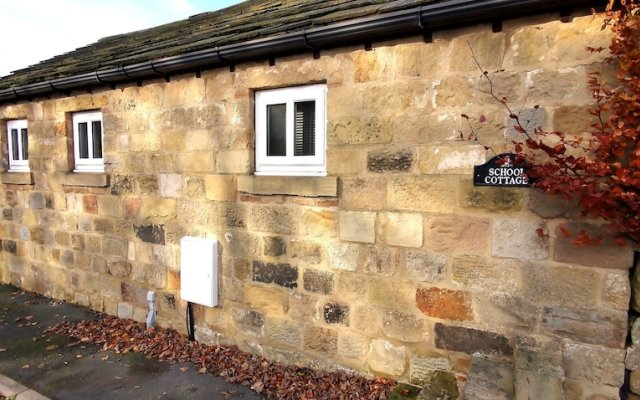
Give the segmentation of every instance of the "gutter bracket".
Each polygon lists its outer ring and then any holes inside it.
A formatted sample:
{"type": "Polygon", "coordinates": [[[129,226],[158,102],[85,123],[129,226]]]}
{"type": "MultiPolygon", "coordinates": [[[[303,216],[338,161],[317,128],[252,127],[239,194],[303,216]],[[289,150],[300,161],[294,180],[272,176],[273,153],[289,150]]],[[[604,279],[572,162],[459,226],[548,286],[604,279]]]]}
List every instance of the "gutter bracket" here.
{"type": "Polygon", "coordinates": [[[98,84],[103,84],[106,82],[104,82],[100,79],[98,70],[96,70],[95,73],[95,77],[98,84]]]}
{"type": "Polygon", "coordinates": [[[433,42],[433,38],[432,31],[427,29],[424,24],[422,16],[423,6],[418,7],[417,16],[417,27],[422,33],[424,42],[427,43],[431,43],[433,42]]]}
{"type": "Polygon", "coordinates": [[[231,62],[223,57],[218,46],[216,46],[214,50],[219,61],[224,65],[228,66],[230,70],[230,72],[234,72],[235,70],[235,64],[231,62]]]}
{"type": "Polygon", "coordinates": [[[312,50],[314,59],[319,59],[320,57],[320,50],[315,46],[311,44],[308,38],[307,31],[306,27],[302,32],[302,36],[304,41],[304,46],[312,50]]]}

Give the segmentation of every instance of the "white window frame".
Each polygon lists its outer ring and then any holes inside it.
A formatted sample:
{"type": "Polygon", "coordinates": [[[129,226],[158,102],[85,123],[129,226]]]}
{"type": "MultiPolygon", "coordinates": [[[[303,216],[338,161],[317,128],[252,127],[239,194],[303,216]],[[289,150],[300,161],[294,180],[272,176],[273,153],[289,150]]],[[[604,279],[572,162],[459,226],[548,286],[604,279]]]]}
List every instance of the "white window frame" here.
{"type": "Polygon", "coordinates": [[[257,91],[255,95],[256,168],[255,175],[304,176],[326,176],[326,106],[327,86],[323,84],[257,91]],[[315,101],[315,151],[313,156],[294,156],[294,102],[315,101]],[[267,156],[267,105],[286,104],[286,156],[267,156]]]}
{"type": "MultiPolygon", "coordinates": [[[[22,119],[18,120],[13,120],[7,121],[7,138],[8,150],[9,172],[30,172],[28,157],[28,153],[26,160],[22,158],[23,146],[22,137],[21,133],[23,129],[27,130],[27,143],[28,141],[28,123],[26,119],[22,119]],[[18,143],[14,143],[11,131],[16,129],[18,132],[18,143]],[[18,157],[16,160],[13,156],[14,145],[17,149],[18,153],[18,157]]],[[[27,152],[28,150],[28,143],[27,145],[27,152]]]]}
{"type": "Polygon", "coordinates": [[[80,112],[74,113],[72,117],[73,123],[73,138],[74,160],[74,172],[104,172],[104,126],[101,111],[90,111],[88,112],[80,112]],[[93,158],[93,129],[92,122],[99,121],[101,126],[101,133],[102,157],[98,158],[93,158]],[[87,123],[87,128],[88,152],[89,158],[83,159],[80,158],[79,138],[79,123],[87,123]]]}

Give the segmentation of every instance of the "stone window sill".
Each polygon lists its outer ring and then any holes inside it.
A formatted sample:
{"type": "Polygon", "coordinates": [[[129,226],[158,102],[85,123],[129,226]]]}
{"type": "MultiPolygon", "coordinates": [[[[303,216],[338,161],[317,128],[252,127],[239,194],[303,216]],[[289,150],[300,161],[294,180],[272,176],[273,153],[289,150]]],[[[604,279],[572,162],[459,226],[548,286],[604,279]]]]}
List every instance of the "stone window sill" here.
{"type": "Polygon", "coordinates": [[[28,185],[33,185],[33,176],[31,172],[3,172],[0,176],[1,180],[3,184],[28,185]]]}
{"type": "Polygon", "coordinates": [[[238,191],[252,194],[263,195],[288,195],[312,197],[336,197],[338,177],[312,177],[290,176],[238,176],[237,181],[237,187],[238,191]]]}
{"type": "Polygon", "coordinates": [[[64,173],[58,174],[58,178],[63,186],[73,186],[96,187],[105,187],[109,186],[109,176],[105,173],[84,173],[73,172],[69,173],[64,173]]]}

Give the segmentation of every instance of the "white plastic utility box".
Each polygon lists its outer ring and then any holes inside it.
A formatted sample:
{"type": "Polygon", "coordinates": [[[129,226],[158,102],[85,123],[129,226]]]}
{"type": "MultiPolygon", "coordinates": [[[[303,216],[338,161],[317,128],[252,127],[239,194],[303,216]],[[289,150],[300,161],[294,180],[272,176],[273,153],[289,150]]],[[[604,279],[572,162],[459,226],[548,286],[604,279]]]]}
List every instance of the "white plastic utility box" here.
{"type": "Polygon", "coordinates": [[[182,300],[206,306],[213,307],[218,305],[218,241],[213,239],[193,237],[186,236],[181,239],[180,260],[180,269],[181,287],[180,296],[182,300]]]}

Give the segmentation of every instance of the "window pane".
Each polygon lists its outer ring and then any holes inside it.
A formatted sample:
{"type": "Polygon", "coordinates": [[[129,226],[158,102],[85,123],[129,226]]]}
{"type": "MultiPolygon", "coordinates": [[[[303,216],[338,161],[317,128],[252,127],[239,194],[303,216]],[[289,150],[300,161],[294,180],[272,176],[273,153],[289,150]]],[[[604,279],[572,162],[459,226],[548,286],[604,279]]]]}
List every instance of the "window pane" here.
{"type": "Polygon", "coordinates": [[[101,121],[92,121],[92,136],[93,154],[93,158],[102,158],[102,142],[101,121]]]}
{"type": "Polygon", "coordinates": [[[21,129],[22,159],[23,160],[28,160],[28,133],[27,129],[21,129]]]}
{"type": "Polygon", "coordinates": [[[19,160],[18,137],[18,130],[16,129],[11,129],[11,149],[10,149],[12,156],[12,160],[19,160]]]}
{"type": "Polygon", "coordinates": [[[82,122],[78,124],[78,142],[79,158],[87,159],[89,158],[88,149],[88,132],[87,130],[88,126],[86,122],[82,122]]]}
{"type": "Polygon", "coordinates": [[[273,105],[267,105],[267,156],[286,156],[286,104],[275,104],[273,105]]]}
{"type": "Polygon", "coordinates": [[[295,102],[294,146],[294,156],[311,156],[315,155],[315,101],[295,102]]]}

